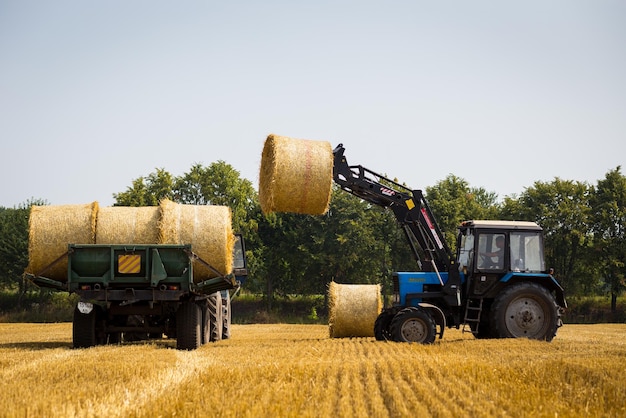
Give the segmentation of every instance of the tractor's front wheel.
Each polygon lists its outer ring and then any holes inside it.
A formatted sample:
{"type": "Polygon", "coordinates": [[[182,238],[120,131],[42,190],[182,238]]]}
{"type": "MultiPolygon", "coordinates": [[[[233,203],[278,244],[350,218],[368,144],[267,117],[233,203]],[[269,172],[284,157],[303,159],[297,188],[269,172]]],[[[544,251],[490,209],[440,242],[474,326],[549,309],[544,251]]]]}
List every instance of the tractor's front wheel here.
{"type": "Polygon", "coordinates": [[[391,322],[394,317],[394,313],[389,311],[384,311],[379,314],[375,322],[374,329],[374,335],[377,340],[381,341],[385,341],[392,340],[392,337],[390,329],[391,322]]]}
{"type": "Polygon", "coordinates": [[[393,340],[400,342],[412,342],[424,344],[430,344],[434,342],[436,335],[436,324],[432,316],[426,311],[422,309],[414,307],[411,307],[400,310],[393,318],[390,325],[390,332],[393,340]]]}
{"type": "Polygon", "coordinates": [[[550,341],[555,337],[559,322],[559,312],[558,307],[552,295],[546,288],[534,283],[518,283],[505,288],[494,300],[491,310],[491,327],[497,338],[525,338],[550,341]]]}

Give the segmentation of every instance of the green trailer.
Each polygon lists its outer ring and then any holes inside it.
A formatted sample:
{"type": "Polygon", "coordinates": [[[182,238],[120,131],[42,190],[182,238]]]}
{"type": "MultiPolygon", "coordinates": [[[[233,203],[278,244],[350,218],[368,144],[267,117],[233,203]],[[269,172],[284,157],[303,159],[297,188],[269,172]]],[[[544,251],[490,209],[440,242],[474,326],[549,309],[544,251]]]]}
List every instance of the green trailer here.
{"type": "Polygon", "coordinates": [[[176,338],[177,349],[195,349],[206,343],[229,338],[231,322],[230,301],[247,275],[244,243],[241,236],[237,235],[234,254],[234,268],[232,273],[224,274],[216,270],[194,253],[191,245],[106,245],[92,244],[86,245],[70,244],[66,255],[68,262],[68,282],[60,282],[46,278],[43,274],[29,277],[36,284],[80,295],[73,317],[73,347],[82,348],[103,344],[152,338],[176,338]],[[194,263],[202,263],[215,273],[215,277],[199,280],[193,273],[194,263]]]}

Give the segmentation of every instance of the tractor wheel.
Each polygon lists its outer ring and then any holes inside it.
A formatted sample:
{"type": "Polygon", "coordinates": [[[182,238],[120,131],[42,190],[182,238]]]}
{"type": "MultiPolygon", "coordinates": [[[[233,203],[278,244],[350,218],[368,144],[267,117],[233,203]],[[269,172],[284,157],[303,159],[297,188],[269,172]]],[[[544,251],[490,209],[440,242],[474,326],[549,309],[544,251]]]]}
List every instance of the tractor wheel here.
{"type": "Polygon", "coordinates": [[[74,311],[73,318],[73,348],[86,348],[94,346],[97,344],[96,331],[96,310],[93,305],[88,313],[82,313],[78,306],[88,306],[80,301],[74,311]]]}
{"type": "Polygon", "coordinates": [[[196,303],[189,301],[181,302],[176,314],[177,340],[177,349],[186,350],[190,350],[197,349],[201,344],[201,339],[202,335],[201,328],[202,315],[201,308],[196,303]]]}
{"type": "Polygon", "coordinates": [[[231,301],[230,296],[228,291],[225,291],[225,297],[222,298],[223,316],[223,320],[222,339],[230,339],[230,332],[232,316],[231,311],[231,301]]]}
{"type": "Polygon", "coordinates": [[[553,297],[546,288],[534,283],[519,283],[506,288],[495,298],[491,310],[491,326],[496,338],[518,338],[522,337],[539,340],[551,341],[556,334],[560,316],[558,307],[553,297]]]}
{"type": "Polygon", "coordinates": [[[385,341],[392,340],[392,334],[391,336],[390,325],[392,320],[394,316],[394,313],[390,311],[384,311],[379,314],[375,322],[374,329],[374,335],[377,340],[381,341],[385,341]]]}
{"type": "Polygon", "coordinates": [[[413,342],[425,344],[430,344],[434,342],[436,335],[436,325],[434,320],[430,314],[425,310],[414,307],[410,307],[402,310],[395,315],[392,320],[390,326],[391,335],[393,340],[399,342],[413,342]]]}
{"type": "Polygon", "coordinates": [[[210,295],[208,299],[208,306],[210,317],[210,341],[213,342],[220,341],[222,338],[223,322],[222,316],[223,318],[222,301],[221,295],[220,291],[210,295]]]}

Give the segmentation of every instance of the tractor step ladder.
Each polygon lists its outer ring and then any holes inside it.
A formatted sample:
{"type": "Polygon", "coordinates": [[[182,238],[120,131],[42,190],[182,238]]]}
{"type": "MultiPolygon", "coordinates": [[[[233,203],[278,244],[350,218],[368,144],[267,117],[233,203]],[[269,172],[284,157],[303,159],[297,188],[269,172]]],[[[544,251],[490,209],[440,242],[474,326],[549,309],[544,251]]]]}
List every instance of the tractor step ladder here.
{"type": "Polygon", "coordinates": [[[483,298],[476,299],[468,299],[467,301],[462,332],[471,332],[475,335],[478,331],[478,324],[480,323],[482,311],[483,302],[483,298]],[[476,325],[472,331],[471,325],[468,330],[467,327],[471,323],[475,323],[476,325]]]}

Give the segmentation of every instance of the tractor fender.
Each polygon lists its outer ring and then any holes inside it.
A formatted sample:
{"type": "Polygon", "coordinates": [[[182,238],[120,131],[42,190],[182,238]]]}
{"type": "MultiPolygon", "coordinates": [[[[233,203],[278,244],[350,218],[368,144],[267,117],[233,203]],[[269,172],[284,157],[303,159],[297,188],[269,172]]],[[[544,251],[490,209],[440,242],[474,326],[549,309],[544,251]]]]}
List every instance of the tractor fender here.
{"type": "Polygon", "coordinates": [[[429,303],[421,302],[417,305],[426,310],[430,311],[431,315],[432,315],[435,322],[439,327],[440,329],[438,333],[439,335],[439,339],[443,339],[443,334],[446,327],[446,319],[444,314],[442,310],[437,306],[429,303]]]}

